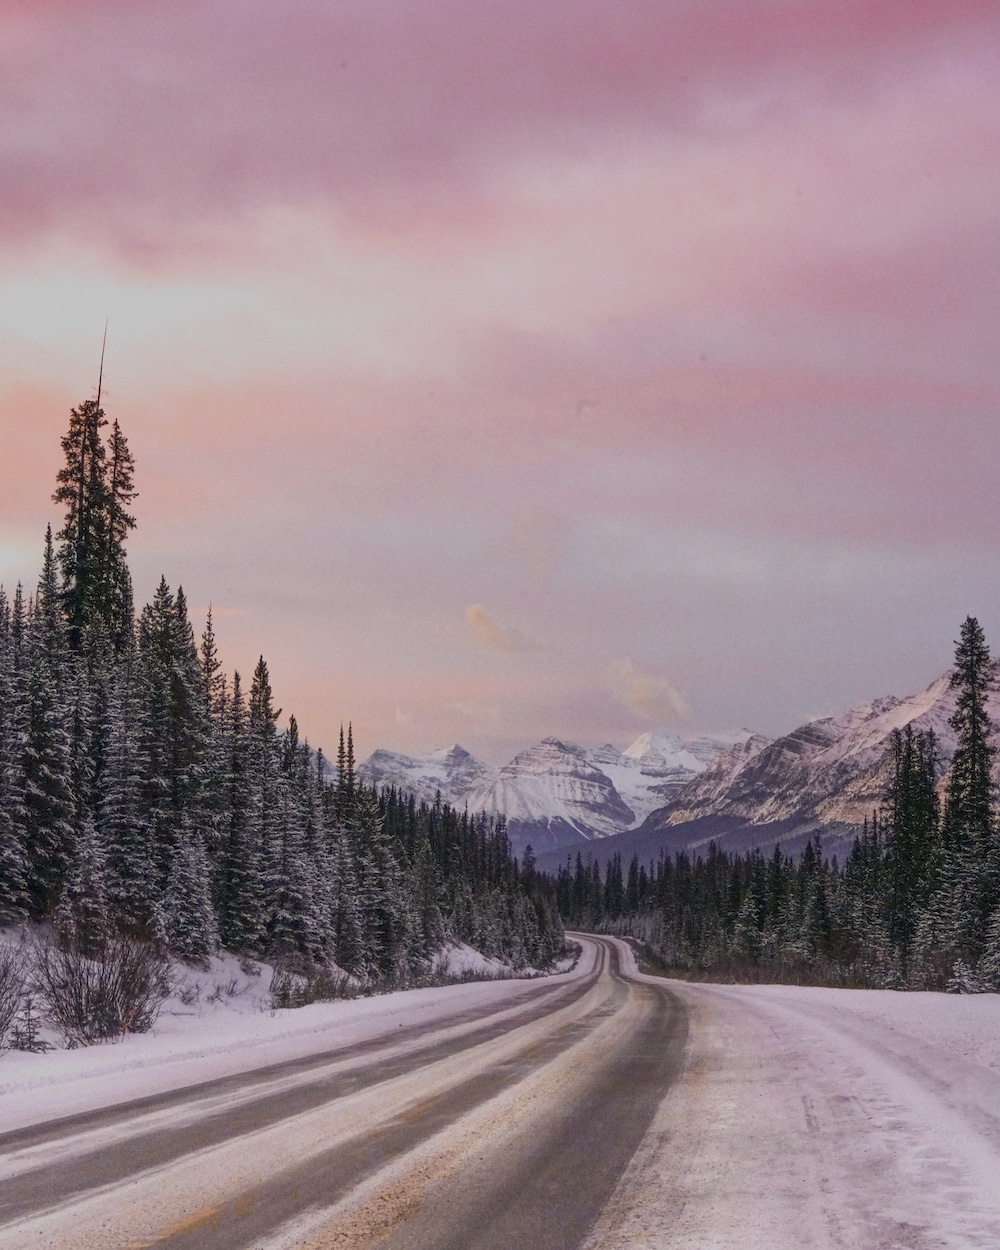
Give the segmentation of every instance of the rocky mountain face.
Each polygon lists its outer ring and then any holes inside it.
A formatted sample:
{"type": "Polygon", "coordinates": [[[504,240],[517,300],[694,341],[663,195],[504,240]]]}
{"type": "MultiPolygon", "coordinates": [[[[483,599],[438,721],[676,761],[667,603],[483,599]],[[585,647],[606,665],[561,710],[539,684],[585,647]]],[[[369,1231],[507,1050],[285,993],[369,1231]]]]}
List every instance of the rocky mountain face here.
{"type": "MultiPolygon", "coordinates": [[[[531,843],[543,866],[553,867],[588,842],[587,853],[602,862],[615,853],[649,859],[664,850],[699,849],[712,841],[735,852],[779,842],[793,855],[819,830],[829,853],[844,854],[865,818],[881,805],[890,773],[889,740],[894,729],[934,730],[939,744],[941,777],[945,776],[956,742],[948,721],[955,709],[955,695],[945,673],[919,694],[900,699],[890,696],[863,703],[840,715],[814,720],[775,740],[748,731],[689,739],[663,729],[644,734],[623,752],[610,745],[594,749],[548,737],[498,769],[479,761],[458,746],[418,759],[378,750],[358,771],[368,784],[394,785],[432,803],[436,793],[459,809],[505,814],[516,852],[531,843]]],[[[989,710],[994,723],[1000,724],[1000,693],[993,693],[989,710]]]]}
{"type": "Polygon", "coordinates": [[[750,731],[684,740],[666,729],[645,734],[623,752],[609,744],[594,749],[548,737],[497,770],[457,746],[418,759],[378,749],[357,771],[366,784],[391,785],[415,795],[419,801],[433,802],[436,794],[459,809],[505,815],[513,845],[520,854],[528,843],[539,853],[615,835],[638,825],[652,812],[670,801],[722,751],[750,738],[750,731]]]}
{"type": "Polygon", "coordinates": [[[775,740],[754,738],[720,756],[670,802],[650,817],[650,825],[676,825],[707,816],[731,816],[761,824],[795,817],[860,824],[881,803],[888,767],[888,750],[892,731],[911,723],[916,730],[933,728],[938,737],[943,766],[950,758],[956,742],[947,722],[955,707],[947,675],[940,677],[923,693],[903,700],[887,697],[863,703],[839,716],[814,720],[775,740]]]}
{"type": "MultiPolygon", "coordinates": [[[[920,694],[901,699],[886,697],[863,703],[838,716],[814,720],[775,740],[753,737],[721,754],[669,802],[648,817],[641,830],[645,836],[660,830],[672,846],[681,830],[690,835],[687,845],[697,845],[696,830],[716,830],[712,835],[720,845],[742,848],[773,843],[778,830],[790,850],[814,830],[830,833],[843,851],[865,819],[881,806],[891,772],[890,744],[892,731],[911,724],[915,731],[933,730],[938,740],[940,775],[944,778],[957,742],[948,722],[955,709],[955,693],[950,687],[949,675],[945,673],[920,694]]],[[[993,693],[989,711],[994,722],[1000,724],[1000,693],[993,693]]]]}

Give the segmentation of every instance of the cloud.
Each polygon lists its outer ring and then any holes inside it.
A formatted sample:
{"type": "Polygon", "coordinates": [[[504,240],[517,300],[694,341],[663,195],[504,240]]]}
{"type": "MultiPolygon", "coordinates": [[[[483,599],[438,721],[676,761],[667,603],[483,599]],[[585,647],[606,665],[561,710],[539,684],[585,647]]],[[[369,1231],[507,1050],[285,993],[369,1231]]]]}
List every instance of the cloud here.
{"type": "Polygon", "coordinates": [[[517,630],[499,625],[489,617],[482,605],[474,604],[467,609],[466,618],[477,639],[490,649],[504,655],[509,655],[530,650],[532,644],[517,630]]]}
{"type": "Polygon", "coordinates": [[[612,690],[619,703],[633,713],[651,722],[673,722],[685,719],[690,711],[684,695],[665,679],[646,674],[637,668],[631,659],[627,657],[609,666],[608,675],[612,690]]]}
{"type": "MultiPolygon", "coordinates": [[[[928,52],[976,47],[984,59],[996,59],[996,7],[981,0],[805,0],[760,0],[751,11],[728,0],[624,0],[613,6],[597,0],[512,0],[502,5],[461,0],[324,3],[308,0],[282,11],[260,0],[124,4],[122,0],[18,0],[19,16],[0,45],[5,131],[0,234],[16,240],[69,227],[127,249],[159,251],[214,216],[237,218],[261,203],[327,203],[366,229],[436,221],[446,226],[492,220],[489,193],[527,153],[542,168],[589,151],[615,150],[638,134],[695,136],[745,128],[773,112],[797,114],[802,100],[868,98],[884,80],[924,76],[928,52]]],[[[726,181],[717,198],[733,195],[726,181]]]]}

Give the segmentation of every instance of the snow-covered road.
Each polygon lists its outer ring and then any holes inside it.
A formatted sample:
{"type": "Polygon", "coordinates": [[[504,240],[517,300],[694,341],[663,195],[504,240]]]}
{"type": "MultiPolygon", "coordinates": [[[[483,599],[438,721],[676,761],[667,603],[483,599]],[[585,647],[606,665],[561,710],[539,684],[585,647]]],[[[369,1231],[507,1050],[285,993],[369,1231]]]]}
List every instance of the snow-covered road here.
{"type": "Polygon", "coordinates": [[[219,1028],[135,1039],[123,1046],[0,1060],[0,1249],[99,1250],[149,1246],[283,1250],[383,1246],[393,1250],[606,1249],[776,1250],[1000,1247],[1000,998],[684,984],[640,976],[624,942],[589,938],[575,972],[542,981],[469,984],[245,1019],[243,1039],[219,1028]]]}
{"type": "Polygon", "coordinates": [[[120,1049],[129,1101],[122,1103],[107,1069],[111,1050],[19,1060],[4,1096],[5,1124],[21,1124],[0,1135],[0,1246],[78,1248],[368,1245],[391,1233],[393,1244],[462,1247],[528,1244],[578,1246],[638,1145],[683,1054],[685,1018],[665,988],[633,985],[620,974],[621,950],[601,941],[589,942],[577,968],[567,975],[528,982],[483,983],[303,1010],[310,1023],[269,1039],[259,1020],[251,1053],[270,1054],[266,1066],[249,1066],[243,1051],[210,1035],[198,1047],[177,1039],[144,1067],[140,1039],[120,1049]],[[53,1097],[41,1076],[47,1059],[65,1106],[56,1124],[53,1097]],[[35,1098],[49,1113],[31,1114],[35,1098]]]}
{"type": "Polygon", "coordinates": [[[667,1093],[639,1150],[586,1243],[586,1250],[676,1250],[840,1250],[912,1250],[1000,1248],[1000,998],[771,986],[713,986],[670,983],[689,1011],[689,1040],[683,1077],[667,1093]]]}

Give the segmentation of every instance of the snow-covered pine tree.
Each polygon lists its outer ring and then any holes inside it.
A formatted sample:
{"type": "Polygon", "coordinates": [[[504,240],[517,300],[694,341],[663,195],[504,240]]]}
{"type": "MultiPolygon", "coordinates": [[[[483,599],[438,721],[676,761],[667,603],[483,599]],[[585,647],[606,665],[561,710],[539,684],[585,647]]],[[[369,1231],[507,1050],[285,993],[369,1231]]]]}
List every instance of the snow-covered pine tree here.
{"type": "Polygon", "coordinates": [[[969,846],[980,858],[985,858],[992,847],[995,832],[993,788],[991,766],[995,751],[990,739],[993,728],[987,710],[987,698],[995,680],[995,671],[982,629],[977,620],[970,616],[963,623],[955,654],[955,665],[951,677],[951,687],[958,692],[956,710],[948,722],[959,738],[950,771],[942,822],[946,848],[969,846]]]}
{"type": "Polygon", "coordinates": [[[257,850],[263,909],[256,921],[262,928],[262,938],[267,941],[275,883],[281,878],[281,862],[283,849],[281,749],[276,724],[281,709],[275,709],[267,664],[261,655],[254,672],[248,702],[247,751],[247,842],[257,850]]]}
{"type": "Polygon", "coordinates": [[[202,695],[202,674],[183,592],[180,587],[175,598],[163,577],[151,604],[142,610],[138,633],[138,671],[140,680],[143,732],[142,751],[149,769],[143,788],[143,815],[148,824],[157,859],[156,870],[161,889],[165,884],[175,841],[184,820],[194,819],[200,795],[208,737],[208,715],[202,695]]]}
{"type": "Polygon", "coordinates": [[[115,419],[108,442],[106,462],[106,501],[107,513],[100,579],[101,589],[99,626],[106,636],[114,654],[120,656],[132,646],[135,625],[132,581],[126,558],[125,543],[128,533],[135,528],[136,522],[129,509],[137,493],[134,487],[134,462],[119,424],[115,419]]]}
{"type": "Polygon", "coordinates": [[[72,846],[75,809],[71,770],[71,740],[67,725],[68,659],[65,622],[61,609],[51,530],[47,531],[42,576],[27,627],[26,698],[21,767],[25,812],[25,850],[28,874],[29,912],[37,920],[52,910],[61,894],[72,846]]]}
{"type": "Polygon", "coordinates": [[[134,649],[116,664],[108,689],[103,728],[103,766],[98,784],[98,823],[107,849],[109,905],[117,923],[136,936],[161,940],[164,932],[161,882],[153,869],[158,859],[151,838],[148,814],[141,795],[149,783],[149,761],[143,754],[142,703],[136,669],[137,664],[134,649]]]}
{"type": "Polygon", "coordinates": [[[209,607],[199,649],[202,706],[205,735],[199,792],[197,822],[203,833],[206,849],[213,864],[219,865],[228,819],[227,782],[229,745],[227,736],[228,706],[227,684],[216,646],[211,607],[209,607]]]}
{"type": "Polygon", "coordinates": [[[128,643],[133,626],[132,584],[125,556],[125,539],[136,523],[128,508],[135,497],[133,459],[116,420],[107,447],[101,434],[108,423],[99,399],[86,401],[71,411],[69,430],[61,441],[66,463],[58,474],[53,501],[65,507],[64,525],[58,533],[63,602],[68,628],[68,641],[72,651],[108,649],[118,655],[128,643]]]}
{"type": "Polygon", "coordinates": [[[366,961],[364,926],[359,897],[359,887],[352,854],[343,830],[336,826],[330,832],[328,844],[328,861],[332,870],[330,926],[334,958],[339,966],[349,973],[363,976],[371,970],[366,961]]]}
{"type": "Polygon", "coordinates": [[[259,841],[260,825],[251,791],[251,744],[248,714],[242,691],[240,674],[235,672],[228,706],[224,739],[226,762],[225,785],[225,823],[221,848],[217,895],[222,941],[227,949],[240,953],[257,953],[262,950],[264,937],[264,891],[261,849],[259,841]]]}
{"type": "Polygon", "coordinates": [[[175,835],[164,898],[165,935],[170,950],[189,963],[203,965],[219,946],[219,933],[212,895],[212,876],[208,858],[202,838],[185,817],[175,835]]]}
{"type": "Polygon", "coordinates": [[[0,587],[0,926],[24,919],[28,910],[24,791],[20,755],[26,710],[22,667],[23,657],[20,642],[15,639],[11,607],[4,592],[0,587]]]}
{"type": "Polygon", "coordinates": [[[105,475],[106,452],[101,433],[107,422],[98,400],[88,400],[71,410],[69,429],[61,441],[66,464],[58,473],[53,501],[66,507],[64,525],[57,535],[64,591],[63,595],[70,647],[76,651],[82,647],[85,634],[93,629],[101,615],[101,573],[107,545],[108,496],[105,475]]]}
{"type": "Polygon", "coordinates": [[[910,723],[902,730],[894,730],[892,736],[893,775],[887,797],[886,871],[888,888],[888,920],[889,936],[905,977],[910,950],[921,910],[925,907],[934,885],[934,878],[938,869],[939,803],[936,787],[937,777],[936,743],[933,731],[915,733],[910,723]]]}
{"type": "Polygon", "coordinates": [[[983,952],[986,924],[998,904],[997,857],[991,768],[995,750],[990,741],[992,726],[987,710],[987,697],[996,676],[981,626],[975,618],[967,617],[961,628],[950,685],[957,692],[956,710],[949,722],[958,740],[948,779],[942,821],[942,862],[935,891],[928,905],[928,923],[941,936],[937,956],[948,968],[958,960],[974,968],[983,952]]]}
{"type": "Polygon", "coordinates": [[[98,952],[105,944],[111,928],[107,884],[107,857],[103,841],[92,819],[86,815],[77,831],[65,883],[53,917],[54,927],[64,945],[72,945],[84,955],[89,956],[98,952]]]}
{"type": "Polygon", "coordinates": [[[303,808],[305,774],[302,768],[296,724],[293,716],[282,747],[282,769],[275,781],[273,805],[274,821],[266,864],[266,889],[268,904],[268,949],[278,955],[298,955],[309,961],[318,960],[326,946],[325,933],[321,932],[315,906],[315,861],[308,856],[303,808]]]}

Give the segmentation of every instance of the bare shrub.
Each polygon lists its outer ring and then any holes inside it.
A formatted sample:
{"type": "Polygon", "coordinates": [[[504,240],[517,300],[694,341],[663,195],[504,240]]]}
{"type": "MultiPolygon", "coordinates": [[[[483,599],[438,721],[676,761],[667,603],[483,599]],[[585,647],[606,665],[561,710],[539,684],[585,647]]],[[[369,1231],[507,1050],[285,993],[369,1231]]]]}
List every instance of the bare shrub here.
{"type": "Polygon", "coordinates": [[[221,1003],[223,998],[236,999],[246,992],[249,986],[241,982],[239,975],[233,974],[227,982],[217,981],[214,989],[207,1001],[211,1003],[221,1003]]]}
{"type": "Polygon", "coordinates": [[[177,992],[177,997],[183,1006],[193,1006],[199,1001],[203,987],[201,982],[196,981],[181,986],[177,992]]]}
{"type": "Polygon", "coordinates": [[[126,1034],[147,1032],[156,1020],[162,1003],[172,989],[168,961],[158,948],[118,934],[109,937],[92,955],[85,955],[74,942],[60,949],[48,942],[38,944],[36,959],[37,980],[50,1020],[61,1030],[70,1047],[119,1038],[126,1034]]]}
{"type": "Polygon", "coordinates": [[[23,1002],[28,992],[28,971],[23,944],[16,947],[0,943],[0,1047],[5,1046],[8,1033],[21,1010],[23,1002]]]}
{"type": "Polygon", "coordinates": [[[357,990],[356,980],[341,969],[319,965],[296,972],[293,966],[278,964],[273,971],[270,986],[272,1009],[296,1008],[323,1001],[355,997],[357,990]]]}

